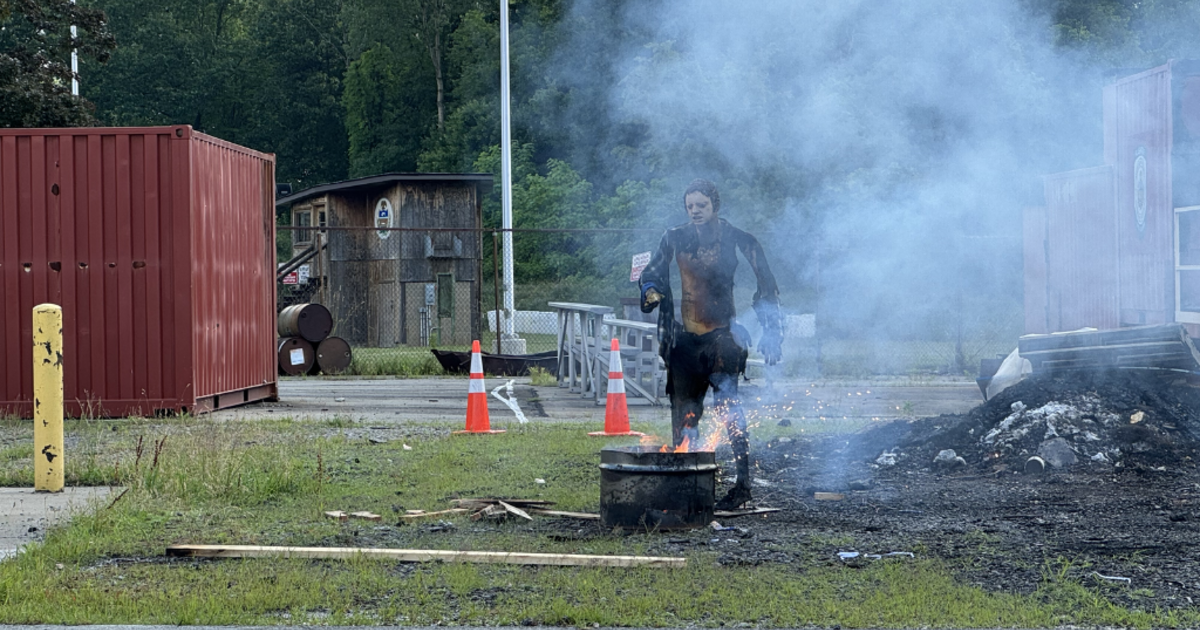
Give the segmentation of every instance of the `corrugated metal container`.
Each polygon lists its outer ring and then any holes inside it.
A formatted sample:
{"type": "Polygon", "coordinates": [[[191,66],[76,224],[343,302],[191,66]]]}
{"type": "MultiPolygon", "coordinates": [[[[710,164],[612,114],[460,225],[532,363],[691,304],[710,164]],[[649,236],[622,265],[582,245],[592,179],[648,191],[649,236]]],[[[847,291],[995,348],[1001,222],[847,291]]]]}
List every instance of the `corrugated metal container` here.
{"type": "Polygon", "coordinates": [[[275,346],[274,158],[179,126],[158,128],[0,129],[0,296],[0,412],[31,416],[31,312],[34,305],[50,301],[64,308],[65,390],[68,415],[130,415],[183,410],[198,412],[277,396],[275,346]]]}
{"type": "Polygon", "coordinates": [[[1041,334],[1049,332],[1048,315],[1048,299],[1046,245],[1046,207],[1026,207],[1023,212],[1024,305],[1025,324],[1024,329],[1025,334],[1041,334]]]}
{"type": "Polygon", "coordinates": [[[1046,265],[1045,332],[1076,330],[1083,327],[1114,328],[1119,326],[1120,269],[1118,264],[1117,221],[1114,193],[1113,167],[1104,166],[1045,176],[1046,224],[1044,249],[1046,265]]]}
{"type": "Polygon", "coordinates": [[[1120,261],[1120,325],[1159,324],[1174,321],[1174,296],[1172,164],[1173,135],[1172,114],[1172,64],[1167,64],[1137,74],[1122,78],[1104,88],[1105,157],[1115,170],[1118,237],[1120,261]]]}

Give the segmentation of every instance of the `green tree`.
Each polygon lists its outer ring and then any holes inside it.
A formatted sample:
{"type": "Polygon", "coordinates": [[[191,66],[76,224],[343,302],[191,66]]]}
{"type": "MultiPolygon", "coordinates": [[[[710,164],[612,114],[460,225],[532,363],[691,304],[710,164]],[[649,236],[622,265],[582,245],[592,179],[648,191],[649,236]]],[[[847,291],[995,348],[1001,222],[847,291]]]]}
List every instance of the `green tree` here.
{"type": "Polygon", "coordinates": [[[347,171],[347,144],[341,107],[342,79],[347,66],[340,2],[316,0],[167,0],[151,3],[135,0],[101,0],[110,16],[112,28],[120,43],[109,65],[85,68],[85,93],[97,103],[97,115],[103,123],[118,125],[190,124],[201,131],[277,155],[277,178],[304,186],[344,178],[347,171]]]}
{"type": "Polygon", "coordinates": [[[107,61],[115,43],[103,11],[63,0],[0,0],[0,127],[58,127],[94,124],[92,103],[71,94],[71,84],[74,77],[70,62],[72,50],[77,50],[80,57],[100,63],[107,61]],[[71,34],[71,25],[77,27],[77,36],[71,34]]]}
{"type": "Polygon", "coordinates": [[[344,101],[349,142],[350,172],[352,177],[387,172],[415,170],[421,140],[430,126],[433,110],[429,107],[431,94],[416,87],[422,74],[411,56],[397,55],[386,44],[377,44],[354,61],[347,72],[344,101]]]}
{"type": "Polygon", "coordinates": [[[345,128],[345,112],[342,100],[344,78],[350,62],[345,49],[345,28],[341,21],[342,3],[335,0],[262,0],[262,10],[250,31],[256,53],[264,62],[260,88],[249,92],[255,107],[252,115],[246,117],[245,142],[277,153],[277,178],[305,187],[346,178],[348,171],[348,139],[345,128]]]}
{"type": "Polygon", "coordinates": [[[251,0],[166,0],[150,3],[134,0],[105,0],[104,6],[111,19],[113,29],[121,43],[107,67],[90,69],[87,90],[97,105],[101,119],[111,124],[190,124],[197,129],[236,141],[243,117],[254,112],[248,96],[265,73],[248,33],[260,7],[251,0]]]}

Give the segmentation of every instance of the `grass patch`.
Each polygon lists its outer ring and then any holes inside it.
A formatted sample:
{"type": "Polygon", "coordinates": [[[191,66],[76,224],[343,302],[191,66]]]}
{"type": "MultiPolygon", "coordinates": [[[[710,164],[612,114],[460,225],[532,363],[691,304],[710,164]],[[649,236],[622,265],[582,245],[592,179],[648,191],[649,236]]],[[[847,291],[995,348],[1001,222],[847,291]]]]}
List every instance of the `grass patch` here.
{"type": "MultiPolygon", "coordinates": [[[[442,375],[446,374],[430,351],[430,347],[418,346],[397,346],[388,348],[354,347],[351,364],[344,373],[344,375],[417,377],[421,376],[442,375]]],[[[528,354],[554,350],[557,343],[556,334],[522,334],[521,338],[525,339],[528,354]]],[[[481,347],[484,352],[494,352],[494,333],[484,333],[481,340],[481,347]]],[[[470,351],[471,346],[440,345],[436,347],[442,350],[465,352],[470,351]]]]}
{"type": "Polygon", "coordinates": [[[546,387],[557,386],[557,375],[551,373],[545,369],[537,367],[530,367],[531,385],[539,387],[546,387]]]}
{"type": "MultiPolygon", "coordinates": [[[[663,555],[670,535],[598,533],[576,539],[576,523],[538,526],[520,522],[492,523],[451,516],[443,523],[395,525],[399,510],[443,508],[452,497],[485,495],[548,499],[564,510],[598,510],[598,442],[581,438],[578,425],[508,425],[506,435],[449,437],[449,428],[433,425],[394,427],[386,440],[368,440],[366,428],[353,421],[301,422],[288,419],[216,422],[202,417],[169,420],[96,421],[69,425],[68,440],[89,441],[97,454],[94,467],[129,490],[123,498],[49,532],[45,541],[0,564],[0,623],[323,624],[517,624],[643,626],[719,625],[893,627],[1110,625],[1132,627],[1197,625],[1196,612],[1137,612],[1114,606],[1098,590],[1070,579],[1073,572],[1049,565],[1040,591],[1028,596],[988,593],[955,579],[952,567],[933,559],[877,562],[854,569],[817,557],[824,546],[854,544],[853,531],[835,540],[814,540],[799,530],[795,542],[781,545],[797,558],[792,564],[722,565],[720,547],[688,546],[688,566],[680,570],[397,563],[377,560],[326,561],[288,560],[160,561],[165,545],[176,543],[353,546],[663,555]],[[326,509],[369,510],[385,515],[384,523],[336,522],[320,516],[326,509]]],[[[0,479],[14,480],[23,458],[24,425],[0,427],[0,479]]],[[[970,540],[986,551],[991,539],[976,531],[970,540]]],[[[706,542],[711,533],[695,532],[695,539],[706,542]]]]}
{"type": "Polygon", "coordinates": [[[444,373],[440,365],[429,351],[428,347],[362,348],[356,347],[353,351],[351,364],[342,374],[353,376],[377,376],[386,375],[408,377],[439,375],[444,373]]]}

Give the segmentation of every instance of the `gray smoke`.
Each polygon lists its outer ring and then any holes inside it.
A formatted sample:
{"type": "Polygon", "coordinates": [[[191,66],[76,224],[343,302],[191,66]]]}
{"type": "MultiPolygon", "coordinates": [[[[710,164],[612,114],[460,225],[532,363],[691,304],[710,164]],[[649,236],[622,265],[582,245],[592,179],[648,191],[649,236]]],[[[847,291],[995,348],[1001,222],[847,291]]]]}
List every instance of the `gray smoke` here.
{"type": "MultiPolygon", "coordinates": [[[[1049,20],[1029,14],[1018,1],[924,0],[786,0],[734,3],[714,0],[625,2],[619,11],[603,0],[577,0],[573,18],[589,26],[567,50],[596,55],[595,39],[622,34],[624,46],[603,46],[614,81],[607,102],[613,125],[636,125],[641,133],[612,151],[614,161],[627,147],[653,148],[658,160],[624,172],[627,177],[664,180],[672,190],[693,177],[707,177],[721,185],[726,219],[757,234],[765,244],[791,313],[818,311],[822,329],[833,336],[894,339],[947,338],[968,329],[1002,328],[1006,344],[1021,332],[1021,208],[1041,204],[1041,175],[1100,163],[1100,77],[1054,49],[1049,20]]],[[[683,221],[681,209],[646,208],[647,222],[656,226],[683,221]]],[[[739,277],[741,304],[746,304],[754,281],[739,277]]]]}

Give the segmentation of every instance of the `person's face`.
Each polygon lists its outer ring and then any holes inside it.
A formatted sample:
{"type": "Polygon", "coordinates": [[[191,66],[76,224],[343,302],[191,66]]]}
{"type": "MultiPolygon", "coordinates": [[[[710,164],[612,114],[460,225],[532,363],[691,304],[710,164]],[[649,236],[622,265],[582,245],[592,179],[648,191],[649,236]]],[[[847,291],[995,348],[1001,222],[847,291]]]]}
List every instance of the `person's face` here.
{"type": "Polygon", "coordinates": [[[685,195],[685,207],[689,217],[693,224],[699,225],[708,223],[716,216],[716,212],[709,197],[699,192],[693,192],[685,195]]]}

